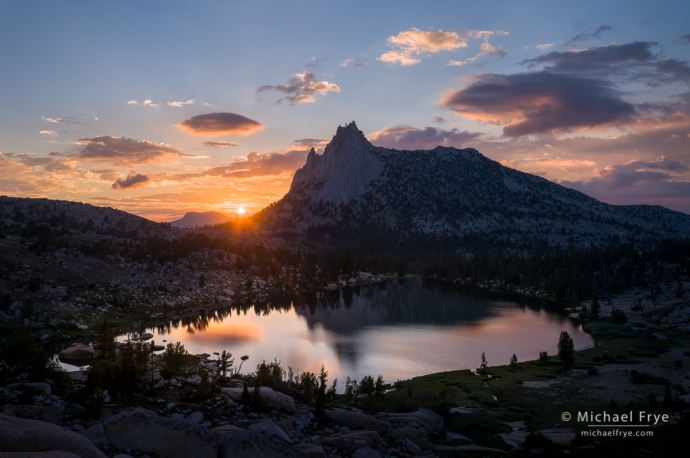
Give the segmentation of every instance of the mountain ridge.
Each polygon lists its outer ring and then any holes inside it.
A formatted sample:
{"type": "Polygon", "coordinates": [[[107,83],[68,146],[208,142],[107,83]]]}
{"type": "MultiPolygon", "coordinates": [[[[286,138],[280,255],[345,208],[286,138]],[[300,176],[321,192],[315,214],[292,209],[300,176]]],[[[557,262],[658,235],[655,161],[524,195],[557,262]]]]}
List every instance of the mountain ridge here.
{"type": "Polygon", "coordinates": [[[257,218],[273,231],[319,236],[325,241],[363,247],[372,244],[374,240],[384,240],[388,246],[423,239],[442,241],[446,247],[461,251],[492,251],[492,245],[500,251],[533,251],[539,247],[551,249],[578,249],[627,241],[644,244],[663,238],[683,237],[690,232],[690,216],[658,206],[638,205],[621,206],[608,204],[540,177],[503,166],[471,148],[460,149],[440,146],[430,150],[394,150],[372,145],[353,122],[337,129],[336,134],[320,156],[311,150],[304,166],[296,172],[289,192],[280,200],[258,213],[257,218]],[[369,237],[365,231],[376,232],[369,237]]]}
{"type": "Polygon", "coordinates": [[[169,222],[173,227],[186,228],[202,227],[206,225],[210,225],[221,224],[232,220],[232,218],[220,212],[208,211],[210,212],[186,212],[182,218],[169,222]]]}

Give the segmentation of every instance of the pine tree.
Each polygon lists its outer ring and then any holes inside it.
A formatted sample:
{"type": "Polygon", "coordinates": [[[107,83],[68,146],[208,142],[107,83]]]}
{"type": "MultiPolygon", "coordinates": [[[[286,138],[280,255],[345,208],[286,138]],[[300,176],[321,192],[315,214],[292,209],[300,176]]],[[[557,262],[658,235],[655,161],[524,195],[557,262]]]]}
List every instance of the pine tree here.
{"type": "Polygon", "coordinates": [[[594,287],[592,294],[592,301],[590,309],[590,316],[591,320],[597,320],[599,317],[600,309],[600,305],[597,294],[596,290],[594,287]]]}
{"type": "Polygon", "coordinates": [[[566,371],[574,365],[575,361],[575,356],[574,343],[572,338],[567,331],[562,331],[557,345],[558,349],[558,355],[561,360],[566,371]]]}
{"type": "Polygon", "coordinates": [[[517,360],[516,354],[513,354],[510,360],[510,367],[512,370],[516,370],[517,368],[518,358],[517,360]]]}
{"type": "Polygon", "coordinates": [[[484,352],[482,352],[481,359],[480,368],[479,368],[481,372],[484,372],[486,369],[488,365],[488,363],[484,352]]]}

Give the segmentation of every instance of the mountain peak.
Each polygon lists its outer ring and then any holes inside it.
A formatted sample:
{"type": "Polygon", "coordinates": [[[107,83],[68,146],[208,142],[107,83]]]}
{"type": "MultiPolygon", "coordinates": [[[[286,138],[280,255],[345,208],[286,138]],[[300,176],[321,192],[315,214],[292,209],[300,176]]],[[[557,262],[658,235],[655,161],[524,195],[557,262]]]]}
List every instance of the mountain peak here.
{"type": "Polygon", "coordinates": [[[367,140],[362,131],[359,130],[355,122],[353,120],[352,122],[343,126],[338,126],[336,132],[331,141],[326,147],[324,152],[324,156],[327,156],[331,154],[353,154],[362,151],[368,151],[373,145],[367,140]]]}
{"type": "Polygon", "coordinates": [[[383,169],[383,165],[376,153],[378,149],[369,142],[354,121],[344,126],[338,126],[335,134],[324,150],[323,155],[317,155],[313,149],[309,152],[305,166],[296,171],[290,190],[291,192],[299,188],[312,190],[308,193],[312,199],[339,204],[344,203],[363,194],[372,180],[379,175],[383,169]],[[324,183],[328,183],[328,187],[323,187],[324,183]]]}
{"type": "Polygon", "coordinates": [[[354,123],[339,127],[322,155],[310,150],[305,166],[296,171],[289,193],[265,215],[272,226],[304,233],[313,228],[331,243],[341,243],[349,249],[356,245],[362,249],[379,249],[383,242],[400,248],[404,242],[419,249],[441,246],[436,242],[447,243],[451,250],[460,249],[475,253],[483,250],[525,253],[534,250],[586,249],[593,246],[679,236],[690,231],[690,216],[655,207],[609,205],[544,179],[505,167],[474,150],[439,146],[431,150],[400,151],[373,146],[354,123]]]}

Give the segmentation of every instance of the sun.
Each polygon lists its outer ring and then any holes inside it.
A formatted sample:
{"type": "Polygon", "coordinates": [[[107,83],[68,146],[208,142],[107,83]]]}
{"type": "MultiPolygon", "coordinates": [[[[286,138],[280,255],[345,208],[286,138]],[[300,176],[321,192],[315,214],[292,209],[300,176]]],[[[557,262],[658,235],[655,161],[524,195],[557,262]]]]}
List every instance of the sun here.
{"type": "Polygon", "coordinates": [[[239,208],[238,206],[237,212],[238,214],[243,215],[244,215],[246,211],[244,207],[240,206],[239,208]]]}

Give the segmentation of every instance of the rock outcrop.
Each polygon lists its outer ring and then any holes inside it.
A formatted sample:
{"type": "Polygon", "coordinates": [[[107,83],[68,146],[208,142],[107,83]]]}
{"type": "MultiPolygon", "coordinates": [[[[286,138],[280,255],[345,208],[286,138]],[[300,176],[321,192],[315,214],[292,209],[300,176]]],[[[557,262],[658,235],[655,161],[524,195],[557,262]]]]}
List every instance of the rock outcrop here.
{"type": "Polygon", "coordinates": [[[105,421],[104,426],[106,434],[113,446],[120,449],[137,449],[150,453],[154,453],[170,458],[185,458],[189,457],[202,458],[215,458],[217,453],[215,439],[209,430],[205,427],[185,420],[161,417],[150,411],[139,408],[127,412],[123,412],[112,417],[105,421]]]}
{"type": "Polygon", "coordinates": [[[70,452],[82,458],[106,458],[105,454],[98,449],[90,440],[72,431],[68,431],[61,427],[45,422],[0,415],[0,452],[70,452]]]}
{"type": "Polygon", "coordinates": [[[64,350],[59,353],[59,357],[64,360],[78,363],[90,361],[96,354],[95,349],[91,346],[80,343],[74,343],[72,346],[64,350]]]}
{"type": "MultiPolygon", "coordinates": [[[[296,409],[295,403],[293,398],[280,392],[277,392],[268,387],[261,387],[260,392],[261,398],[264,405],[270,408],[279,410],[281,409],[287,412],[294,413],[296,409]]],[[[243,388],[225,388],[221,390],[221,394],[226,397],[235,401],[241,401],[243,388]]],[[[248,388],[249,393],[253,393],[254,388],[248,388]]]]}
{"type": "Polygon", "coordinates": [[[307,458],[305,453],[297,448],[282,441],[267,437],[262,434],[246,430],[235,430],[227,433],[222,437],[218,445],[218,458],[253,458],[257,457],[268,458],[307,458]]]}

